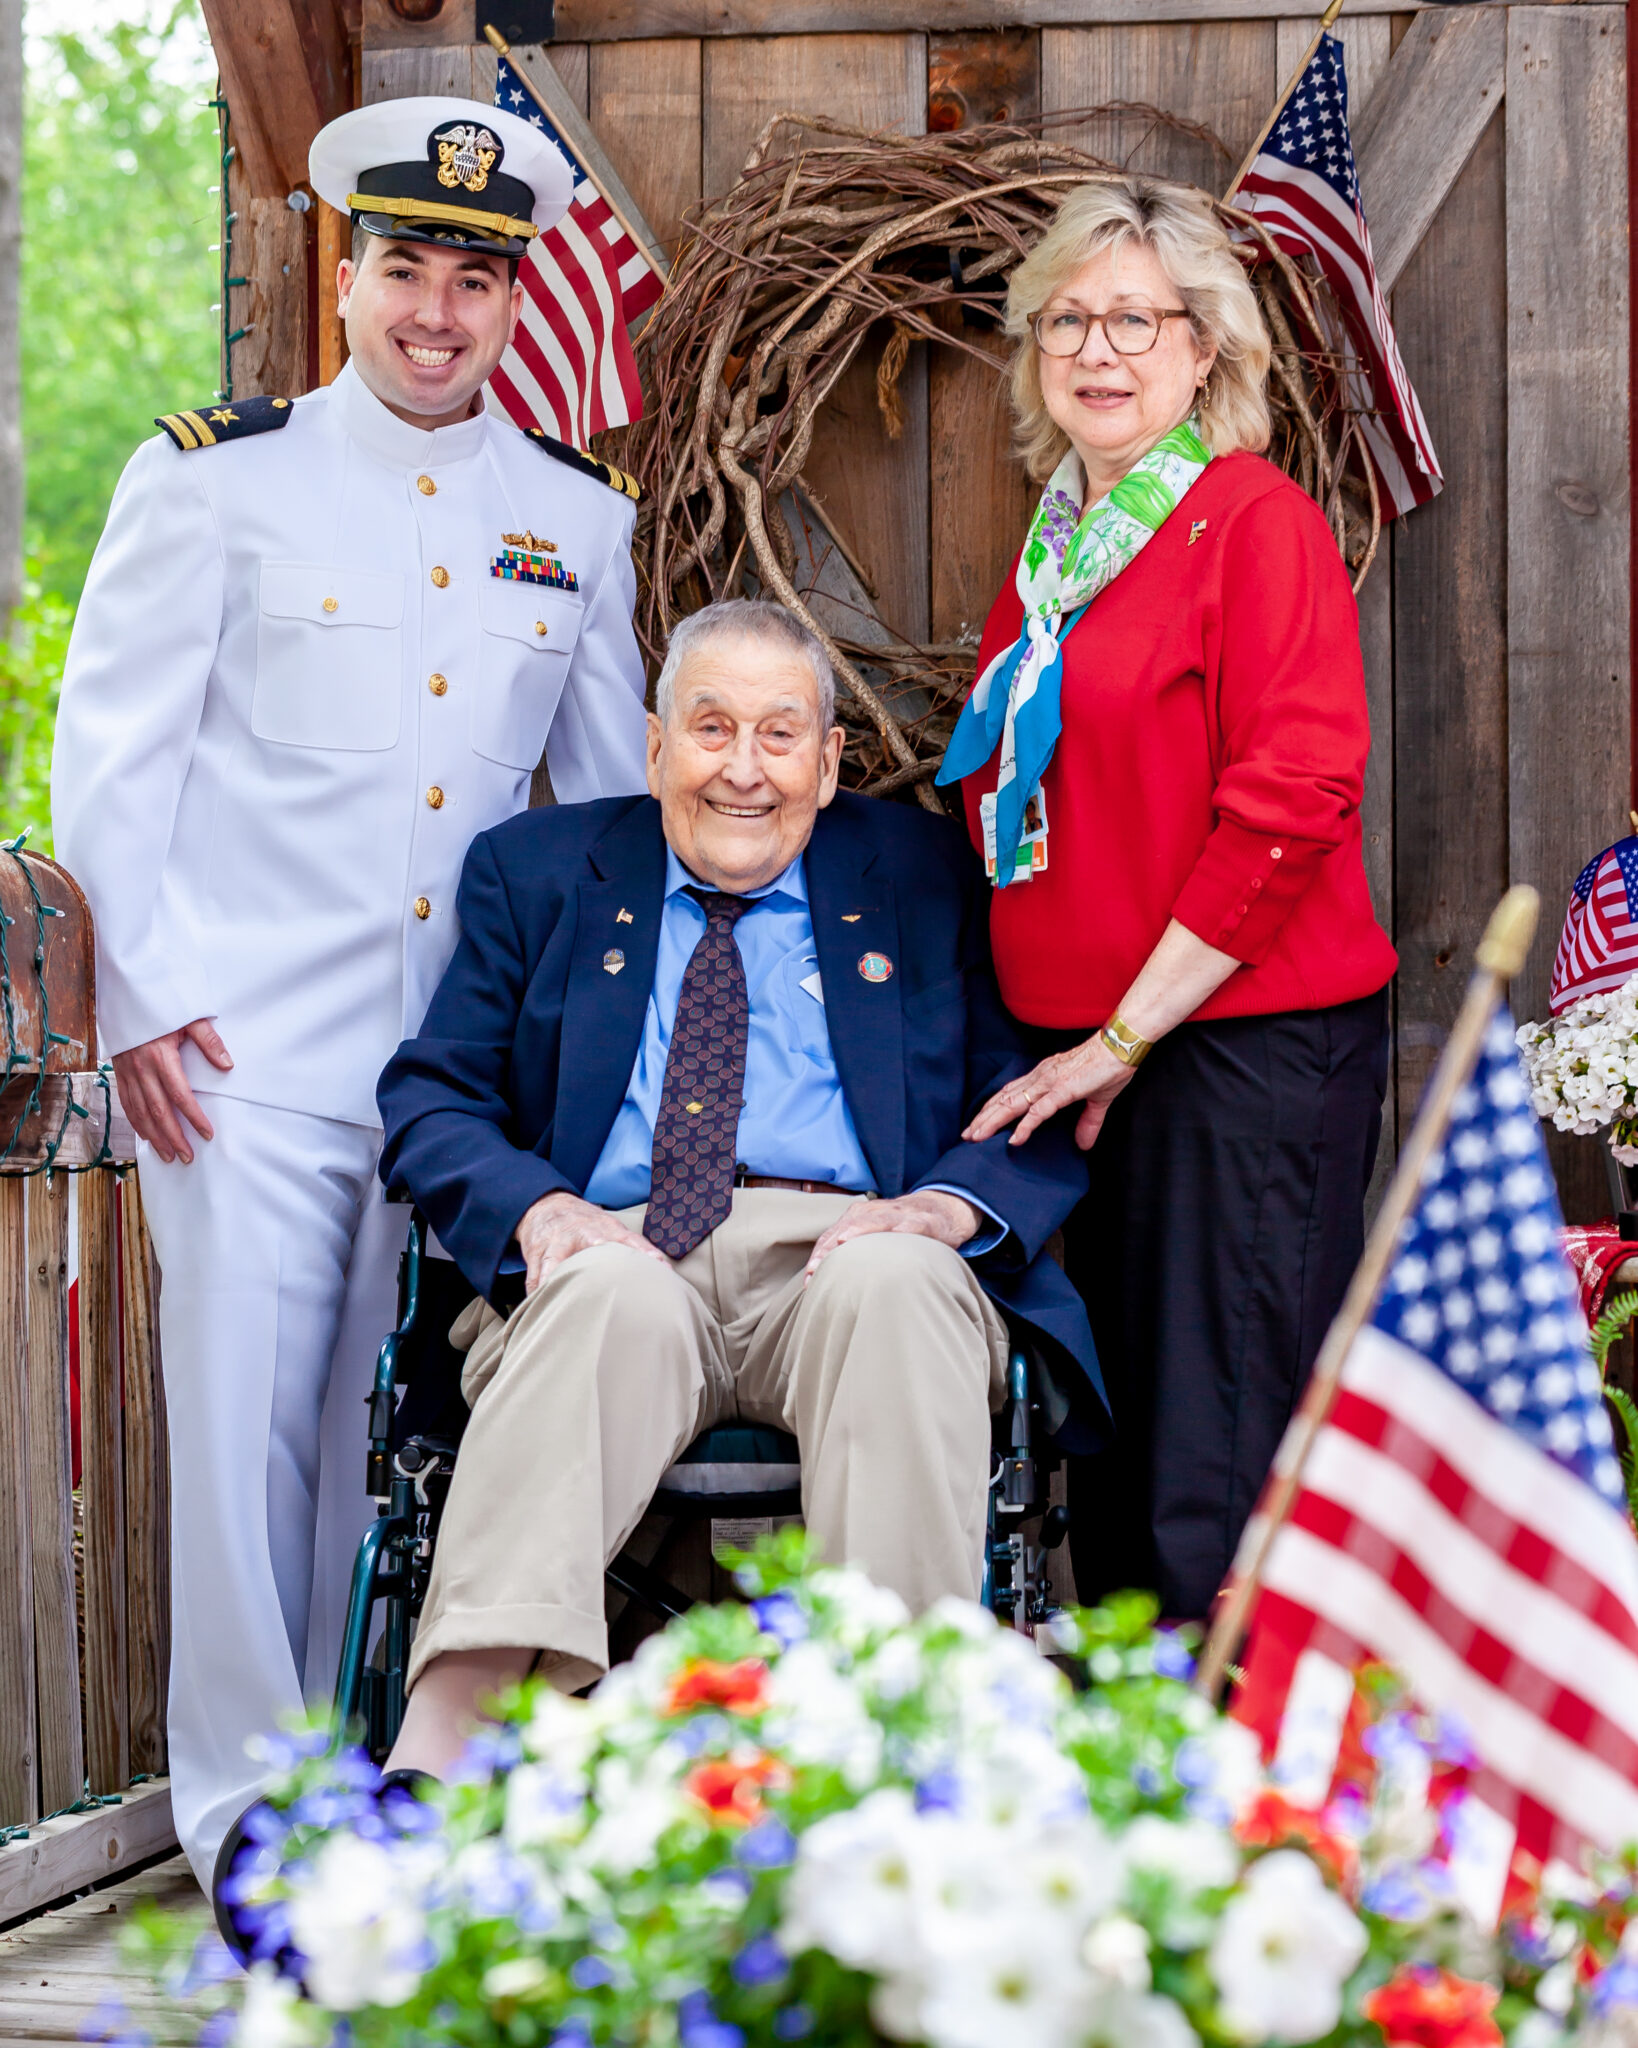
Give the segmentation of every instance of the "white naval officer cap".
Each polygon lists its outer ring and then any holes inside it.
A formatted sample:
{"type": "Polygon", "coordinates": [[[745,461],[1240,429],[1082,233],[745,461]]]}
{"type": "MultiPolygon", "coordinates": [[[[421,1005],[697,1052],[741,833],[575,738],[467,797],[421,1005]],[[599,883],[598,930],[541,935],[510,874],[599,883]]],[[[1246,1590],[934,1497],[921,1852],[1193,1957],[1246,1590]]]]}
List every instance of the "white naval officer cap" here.
{"type": "Polygon", "coordinates": [[[320,197],[375,235],[462,247],[516,259],[542,229],[552,226],[567,210],[573,191],[573,175],[561,152],[540,128],[502,109],[457,97],[425,96],[385,100],[344,114],[320,129],[309,150],[309,182],[320,197]]]}

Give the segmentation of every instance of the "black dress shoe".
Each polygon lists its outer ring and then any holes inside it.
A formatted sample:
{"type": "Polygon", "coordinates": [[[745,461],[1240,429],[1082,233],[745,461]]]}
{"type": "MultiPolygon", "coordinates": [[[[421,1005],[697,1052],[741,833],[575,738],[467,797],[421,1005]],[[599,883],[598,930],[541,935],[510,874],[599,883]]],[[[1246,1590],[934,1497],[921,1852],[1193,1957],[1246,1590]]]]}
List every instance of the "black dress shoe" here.
{"type": "Polygon", "coordinates": [[[293,1974],[296,1954],[289,1940],[287,1911],[282,1901],[262,1902],[251,1896],[279,1866],[279,1848],[289,1826],[271,1805],[258,1798],[233,1822],[222,1842],[214,1866],[211,1893],[216,1924],[228,1948],[244,1965],[270,1959],[282,1974],[293,1974]]]}

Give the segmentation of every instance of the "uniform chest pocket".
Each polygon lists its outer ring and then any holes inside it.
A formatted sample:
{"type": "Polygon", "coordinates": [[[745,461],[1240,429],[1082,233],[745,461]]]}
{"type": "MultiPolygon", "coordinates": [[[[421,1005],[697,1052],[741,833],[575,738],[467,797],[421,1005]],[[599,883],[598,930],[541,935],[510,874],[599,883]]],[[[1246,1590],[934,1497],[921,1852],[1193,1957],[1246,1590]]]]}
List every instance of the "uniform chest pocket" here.
{"type": "Polygon", "coordinates": [[[264,562],[260,573],[256,676],[251,713],[251,730],[260,739],[281,744],[342,751],[386,750],[397,743],[401,720],[403,582],[400,576],[316,565],[264,562]]]}
{"type": "Polygon", "coordinates": [[[584,606],[579,596],[545,587],[493,578],[481,589],[479,598],[480,640],[476,685],[472,697],[470,734],[473,750],[489,760],[517,769],[532,769],[541,758],[549,726],[566,682],[570,660],[580,632],[584,606]]]}

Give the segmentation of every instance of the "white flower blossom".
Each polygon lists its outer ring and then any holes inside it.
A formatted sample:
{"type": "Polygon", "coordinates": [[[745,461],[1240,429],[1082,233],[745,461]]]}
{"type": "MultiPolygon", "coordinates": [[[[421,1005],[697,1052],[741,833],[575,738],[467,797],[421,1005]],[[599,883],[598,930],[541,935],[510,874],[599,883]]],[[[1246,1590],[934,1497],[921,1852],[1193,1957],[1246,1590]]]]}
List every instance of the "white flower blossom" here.
{"type": "Polygon", "coordinates": [[[1252,2042],[1305,2043],[1327,2034],[1340,2019],[1342,1986],[1366,1950],[1367,1932],[1350,1909],[1327,1888],[1317,1866],[1299,1850],[1279,1850],[1263,1857],[1248,1870],[1239,1893],[1228,1902],[1209,1952],[1208,1963],[1221,1997],[1221,2017],[1228,2030],[1252,2042]]]}
{"type": "Polygon", "coordinates": [[[861,1791],[874,1784],[880,1773],[884,1740],[881,1725],[870,1715],[858,1684],[838,1674],[825,1647],[811,1640],[796,1644],[774,1663],[768,1685],[769,1709],[763,1725],[763,1741],[794,1765],[833,1763],[851,1790],[861,1791]]]}
{"type": "Polygon", "coordinates": [[[278,1975],[271,1963],[254,1964],[248,1973],[242,2005],[232,2037],[236,2048],[299,2048],[308,2041],[311,2032],[302,2022],[310,2008],[304,2006],[297,1984],[278,1975]]]}
{"type": "Polygon", "coordinates": [[[1638,975],[1617,990],[1582,998],[1556,1017],[1520,1027],[1515,1037],[1529,1074],[1531,1108],[1559,1129],[1588,1135],[1609,1126],[1611,1151],[1625,1164],[1638,1163],[1638,1132],[1631,1125],[1638,1112],[1638,975]]]}
{"type": "Polygon", "coordinates": [[[306,1981],[316,2001],[336,2012],[350,2012],[368,2005],[394,2007],[410,1999],[420,1982],[426,1939],[425,1897],[430,1872],[426,1855],[407,1843],[390,1847],[338,1831],[325,1841],[304,1871],[305,1881],[294,1891],[289,1908],[293,1942],[307,1960],[306,1981]]]}
{"type": "Polygon", "coordinates": [[[1088,2018],[1076,2036],[1082,2048],[1199,2048],[1199,2038],[1180,2007],[1170,1998],[1111,1985],[1098,1994],[1088,2018]]]}
{"type": "Polygon", "coordinates": [[[1130,1868],[1167,1877],[1186,1894],[1232,1885],[1239,1871],[1240,1858],[1232,1837],[1224,1830],[1205,1822],[1173,1822],[1156,1815],[1140,1815],[1128,1828],[1119,1843],[1130,1868]]]}
{"type": "Polygon", "coordinates": [[[1095,1976],[1122,1990],[1138,1992],[1148,1991],[1152,1982],[1149,1935],[1140,1923],[1125,1914],[1112,1914],[1093,1927],[1084,1940],[1081,1951],[1082,1960],[1095,1976]]]}
{"type": "Polygon", "coordinates": [[[786,1915],[779,1939],[789,1954],[820,1947],[852,1968],[888,1970],[906,1954],[912,1938],[916,1814],[912,1800],[902,1789],[890,1787],[872,1792],[857,1807],[822,1818],[804,1833],[786,1896],[786,1915]]]}

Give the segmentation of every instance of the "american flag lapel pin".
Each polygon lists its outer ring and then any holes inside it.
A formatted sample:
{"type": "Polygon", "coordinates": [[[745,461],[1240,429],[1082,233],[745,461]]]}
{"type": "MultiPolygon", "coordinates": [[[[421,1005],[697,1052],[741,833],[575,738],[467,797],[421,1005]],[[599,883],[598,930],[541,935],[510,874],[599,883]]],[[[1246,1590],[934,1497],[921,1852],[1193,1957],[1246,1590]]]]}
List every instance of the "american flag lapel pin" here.
{"type": "Polygon", "coordinates": [[[1208,523],[1206,519],[1201,519],[1194,522],[1191,526],[1188,538],[1187,545],[1191,547],[1205,533],[1208,523]]]}

